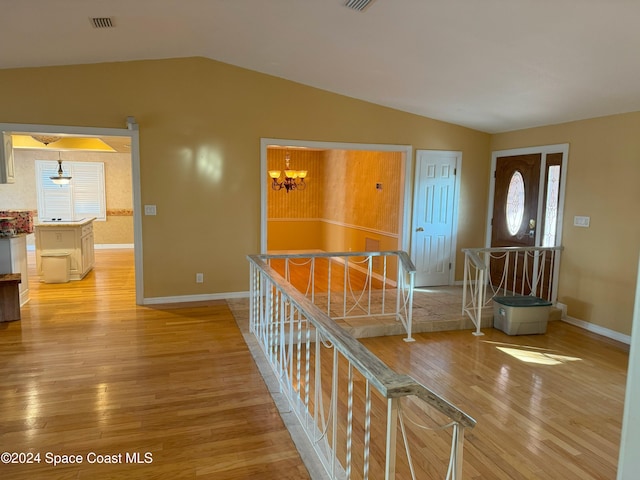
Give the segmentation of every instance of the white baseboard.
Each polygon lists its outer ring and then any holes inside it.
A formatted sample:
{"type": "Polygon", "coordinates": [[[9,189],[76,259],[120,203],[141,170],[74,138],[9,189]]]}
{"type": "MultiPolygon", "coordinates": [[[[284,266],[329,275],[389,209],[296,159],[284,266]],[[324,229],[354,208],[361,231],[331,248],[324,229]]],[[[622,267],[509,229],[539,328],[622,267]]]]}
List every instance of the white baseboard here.
{"type": "Polygon", "coordinates": [[[631,336],[623,334],[607,328],[588,322],[568,316],[563,316],[561,320],[568,323],[579,327],[589,331],[603,336],[626,344],[630,346],[631,340],[631,336]]]}
{"type": "MultiPolygon", "coordinates": [[[[134,248],[134,244],[95,244],[93,249],[132,249],[134,248]]],[[[30,251],[34,251],[36,250],[35,245],[27,245],[27,250],[30,251]]]]}
{"type": "Polygon", "coordinates": [[[215,293],[209,294],[187,295],[180,296],[158,297],[144,298],[142,302],[143,305],[155,305],[159,304],[182,303],[216,300],[225,300],[231,298],[249,298],[249,291],[245,291],[243,292],[237,292],[215,293]]]}

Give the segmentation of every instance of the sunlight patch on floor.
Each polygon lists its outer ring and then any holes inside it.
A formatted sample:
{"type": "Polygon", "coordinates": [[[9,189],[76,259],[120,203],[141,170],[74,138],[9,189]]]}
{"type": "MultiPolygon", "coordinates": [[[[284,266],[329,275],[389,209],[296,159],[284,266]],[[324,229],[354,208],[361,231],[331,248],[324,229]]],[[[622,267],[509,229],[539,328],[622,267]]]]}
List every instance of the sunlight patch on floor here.
{"type": "Polygon", "coordinates": [[[557,365],[575,361],[580,361],[580,358],[538,351],[526,348],[515,348],[496,346],[497,349],[523,362],[544,365],[557,365]]]}

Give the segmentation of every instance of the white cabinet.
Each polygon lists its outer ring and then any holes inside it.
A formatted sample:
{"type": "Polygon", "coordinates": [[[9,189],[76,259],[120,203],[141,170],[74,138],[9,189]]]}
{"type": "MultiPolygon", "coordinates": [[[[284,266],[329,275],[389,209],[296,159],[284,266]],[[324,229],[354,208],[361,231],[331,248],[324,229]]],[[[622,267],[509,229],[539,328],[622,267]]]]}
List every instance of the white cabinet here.
{"type": "Polygon", "coordinates": [[[19,285],[19,291],[20,305],[24,305],[29,299],[29,288],[26,241],[26,233],[12,237],[0,239],[0,274],[9,273],[17,273],[21,274],[21,282],[19,285]]]}
{"type": "Polygon", "coordinates": [[[82,265],[82,269],[85,273],[92,269],[94,265],[95,261],[94,248],[94,244],[93,223],[83,226],[81,232],[81,245],[82,265]]]}
{"type": "Polygon", "coordinates": [[[2,132],[2,143],[0,143],[0,183],[15,183],[15,172],[12,139],[11,134],[7,132],[2,132]]]}
{"type": "Polygon", "coordinates": [[[42,264],[41,260],[42,254],[58,254],[65,253],[69,254],[70,263],[69,280],[81,280],[95,265],[94,248],[93,218],[79,222],[60,222],[42,223],[35,226],[36,254],[36,263],[38,275],[42,275],[42,264]]]}

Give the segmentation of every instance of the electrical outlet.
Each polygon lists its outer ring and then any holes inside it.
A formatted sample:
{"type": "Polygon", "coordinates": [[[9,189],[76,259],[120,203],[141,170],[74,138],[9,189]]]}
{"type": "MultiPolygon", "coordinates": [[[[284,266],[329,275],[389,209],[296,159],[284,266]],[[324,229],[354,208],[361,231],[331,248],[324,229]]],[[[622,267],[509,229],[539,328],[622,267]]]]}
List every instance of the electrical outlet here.
{"type": "Polygon", "coordinates": [[[204,278],[203,273],[196,273],[196,283],[202,283],[204,282],[204,278]]]}
{"type": "Polygon", "coordinates": [[[144,205],[144,214],[147,215],[156,215],[156,205],[144,205]]]}

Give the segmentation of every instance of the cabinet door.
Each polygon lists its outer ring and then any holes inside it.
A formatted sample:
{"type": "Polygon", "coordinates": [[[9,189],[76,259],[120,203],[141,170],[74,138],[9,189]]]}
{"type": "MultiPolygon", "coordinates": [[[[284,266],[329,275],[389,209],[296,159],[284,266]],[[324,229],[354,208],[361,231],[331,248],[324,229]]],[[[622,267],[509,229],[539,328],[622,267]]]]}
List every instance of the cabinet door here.
{"type": "Polygon", "coordinates": [[[92,232],[82,237],[82,274],[88,272],[94,265],[94,237],[92,232]]]}
{"type": "Polygon", "coordinates": [[[15,183],[15,177],[14,160],[11,134],[7,132],[2,132],[2,142],[0,145],[0,183],[15,183]]]}

